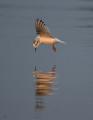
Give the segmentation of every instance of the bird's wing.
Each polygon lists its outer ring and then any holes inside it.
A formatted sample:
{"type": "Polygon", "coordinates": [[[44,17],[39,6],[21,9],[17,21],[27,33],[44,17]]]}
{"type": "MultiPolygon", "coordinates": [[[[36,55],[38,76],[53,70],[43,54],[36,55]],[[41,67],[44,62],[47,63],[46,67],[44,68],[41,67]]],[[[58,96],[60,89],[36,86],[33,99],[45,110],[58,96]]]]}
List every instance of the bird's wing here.
{"type": "Polygon", "coordinates": [[[48,29],[43,20],[39,19],[37,19],[35,23],[36,31],[36,33],[40,35],[41,36],[43,36],[52,37],[52,36],[48,29]]]}

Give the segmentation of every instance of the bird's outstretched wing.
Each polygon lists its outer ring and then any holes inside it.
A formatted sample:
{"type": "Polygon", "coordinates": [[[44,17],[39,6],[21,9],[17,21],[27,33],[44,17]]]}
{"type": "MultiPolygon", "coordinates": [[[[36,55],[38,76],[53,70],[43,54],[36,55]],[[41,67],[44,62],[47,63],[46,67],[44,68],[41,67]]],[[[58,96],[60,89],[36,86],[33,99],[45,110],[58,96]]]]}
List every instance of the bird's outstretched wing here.
{"type": "Polygon", "coordinates": [[[52,37],[52,36],[47,27],[42,19],[37,19],[35,23],[36,31],[36,33],[40,35],[41,36],[43,36],[52,37]]]}

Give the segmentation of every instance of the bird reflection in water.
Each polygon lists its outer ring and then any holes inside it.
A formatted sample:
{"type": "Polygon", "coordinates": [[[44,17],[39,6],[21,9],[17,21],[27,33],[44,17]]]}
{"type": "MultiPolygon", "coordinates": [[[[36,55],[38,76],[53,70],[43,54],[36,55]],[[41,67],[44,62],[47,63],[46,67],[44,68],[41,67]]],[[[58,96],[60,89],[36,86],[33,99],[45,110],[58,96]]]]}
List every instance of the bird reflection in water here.
{"type": "Polygon", "coordinates": [[[54,65],[50,71],[46,72],[41,71],[37,70],[36,66],[35,69],[33,73],[33,77],[35,78],[35,93],[36,101],[35,110],[43,110],[45,108],[44,97],[44,96],[48,96],[53,94],[53,90],[55,85],[56,73],[56,65],[54,65]]]}

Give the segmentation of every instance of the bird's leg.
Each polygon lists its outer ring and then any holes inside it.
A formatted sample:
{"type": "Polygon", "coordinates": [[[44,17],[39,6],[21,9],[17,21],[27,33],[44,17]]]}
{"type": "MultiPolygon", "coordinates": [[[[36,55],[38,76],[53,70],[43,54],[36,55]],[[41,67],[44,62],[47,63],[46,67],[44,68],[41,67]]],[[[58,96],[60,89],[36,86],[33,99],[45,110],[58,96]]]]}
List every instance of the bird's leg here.
{"type": "Polygon", "coordinates": [[[35,49],[35,54],[36,52],[36,47],[35,49]]]}
{"type": "Polygon", "coordinates": [[[54,43],[52,46],[53,51],[56,52],[56,48],[54,43]]]}

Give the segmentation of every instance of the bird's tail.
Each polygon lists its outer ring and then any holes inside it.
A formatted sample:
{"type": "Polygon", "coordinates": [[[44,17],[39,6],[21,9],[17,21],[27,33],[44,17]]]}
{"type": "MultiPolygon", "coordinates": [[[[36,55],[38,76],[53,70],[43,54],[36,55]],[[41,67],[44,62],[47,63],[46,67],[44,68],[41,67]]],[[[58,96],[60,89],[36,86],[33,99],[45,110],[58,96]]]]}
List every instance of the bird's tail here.
{"type": "Polygon", "coordinates": [[[63,44],[61,45],[66,45],[66,42],[58,39],[56,37],[56,40],[57,42],[63,44]]]}

